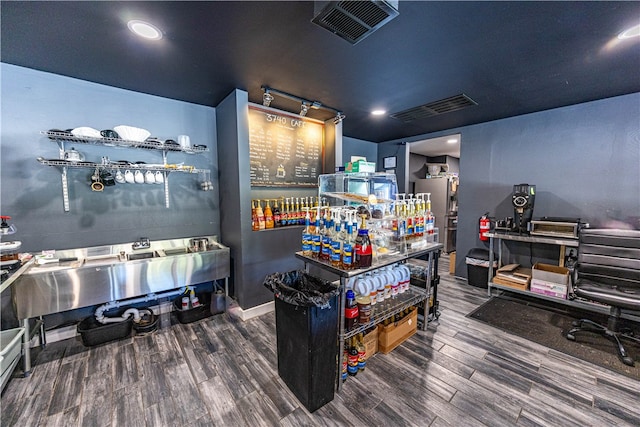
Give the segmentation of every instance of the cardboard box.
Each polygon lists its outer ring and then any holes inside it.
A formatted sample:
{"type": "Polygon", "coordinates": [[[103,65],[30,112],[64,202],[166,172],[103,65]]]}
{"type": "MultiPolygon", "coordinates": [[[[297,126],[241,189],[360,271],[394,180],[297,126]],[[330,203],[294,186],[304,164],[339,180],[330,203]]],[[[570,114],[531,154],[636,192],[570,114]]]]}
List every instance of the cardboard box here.
{"type": "Polygon", "coordinates": [[[493,283],[500,285],[509,287],[520,290],[527,290],[529,287],[528,283],[524,283],[516,282],[506,279],[502,278],[498,276],[494,276],[493,280],[493,283]]]}
{"type": "Polygon", "coordinates": [[[449,254],[449,274],[454,276],[455,272],[456,256],[456,252],[454,251],[449,254]]]}
{"type": "Polygon", "coordinates": [[[372,356],[377,353],[378,349],[378,328],[373,328],[373,330],[365,335],[363,339],[366,351],[365,361],[372,356]]]}
{"type": "Polygon", "coordinates": [[[540,294],[564,299],[568,298],[567,297],[568,286],[563,284],[549,282],[537,279],[532,279],[530,287],[530,291],[540,294]]]}
{"type": "Polygon", "coordinates": [[[350,173],[350,172],[354,173],[359,172],[376,172],[376,162],[367,162],[362,160],[358,160],[360,161],[345,163],[345,172],[350,173]]]}
{"type": "Polygon", "coordinates": [[[414,308],[409,314],[397,322],[385,326],[383,325],[379,325],[378,334],[379,334],[378,345],[378,350],[384,354],[387,354],[397,347],[414,334],[417,332],[417,309],[414,308]]]}
{"type": "Polygon", "coordinates": [[[532,273],[532,279],[536,279],[541,281],[566,285],[568,285],[569,281],[569,271],[567,268],[546,264],[541,263],[537,263],[533,266],[532,273]]]}

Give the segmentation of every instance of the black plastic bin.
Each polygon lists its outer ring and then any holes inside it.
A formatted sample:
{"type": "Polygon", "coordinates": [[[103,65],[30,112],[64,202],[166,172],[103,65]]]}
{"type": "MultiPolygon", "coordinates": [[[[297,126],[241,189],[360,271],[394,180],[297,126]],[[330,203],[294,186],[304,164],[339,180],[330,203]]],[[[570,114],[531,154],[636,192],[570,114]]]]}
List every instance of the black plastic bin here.
{"type": "Polygon", "coordinates": [[[267,276],[264,285],[274,291],[276,320],[278,371],[279,375],[302,404],[311,412],[316,410],[333,400],[336,384],[338,317],[339,288],[328,282],[310,275],[303,271],[294,271],[286,273],[278,273],[267,276]]]}
{"type": "Polygon", "coordinates": [[[190,308],[186,310],[182,310],[182,298],[190,296],[186,294],[183,294],[174,299],[174,310],[180,323],[185,324],[190,323],[204,319],[212,315],[210,308],[211,295],[207,292],[196,292],[196,296],[199,298],[200,306],[195,308],[190,308]]]}
{"type": "MultiPolygon", "coordinates": [[[[482,248],[471,248],[466,256],[467,274],[468,284],[476,287],[487,288],[489,277],[489,250],[482,248]]],[[[497,263],[494,259],[494,275],[497,263]]]]}
{"type": "Polygon", "coordinates": [[[125,321],[102,324],[97,321],[93,315],[82,320],[77,326],[77,332],[80,334],[83,345],[88,347],[100,345],[109,342],[125,338],[131,335],[133,320],[133,315],[125,321]]]}

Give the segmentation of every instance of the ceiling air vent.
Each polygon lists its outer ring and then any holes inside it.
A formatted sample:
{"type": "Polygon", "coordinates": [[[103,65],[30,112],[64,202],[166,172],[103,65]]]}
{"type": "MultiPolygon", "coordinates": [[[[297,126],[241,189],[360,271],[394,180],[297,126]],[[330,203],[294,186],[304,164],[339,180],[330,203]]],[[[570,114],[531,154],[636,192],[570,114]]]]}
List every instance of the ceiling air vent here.
{"type": "Polygon", "coordinates": [[[457,111],[469,107],[477,105],[477,103],[467,96],[463,94],[455,96],[426,104],[408,109],[400,112],[391,114],[390,116],[406,123],[446,113],[457,111]]]}
{"type": "Polygon", "coordinates": [[[365,38],[398,15],[398,0],[362,0],[358,1],[316,1],[314,5],[314,15],[313,22],[353,44],[357,43],[365,38]]]}

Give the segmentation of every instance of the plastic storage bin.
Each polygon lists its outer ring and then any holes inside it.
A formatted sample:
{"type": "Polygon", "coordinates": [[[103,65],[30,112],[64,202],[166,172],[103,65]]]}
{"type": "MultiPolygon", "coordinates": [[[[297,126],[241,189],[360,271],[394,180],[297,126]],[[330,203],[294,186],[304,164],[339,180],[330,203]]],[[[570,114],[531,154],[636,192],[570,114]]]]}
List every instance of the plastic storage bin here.
{"type": "Polygon", "coordinates": [[[334,399],[337,363],[338,305],[339,289],[330,283],[309,275],[301,270],[287,273],[278,273],[267,277],[264,284],[275,292],[275,301],[278,369],[279,375],[302,404],[312,413],[334,399]]]}
{"type": "Polygon", "coordinates": [[[133,318],[131,316],[125,321],[103,324],[98,322],[93,315],[82,320],[77,327],[77,332],[80,334],[83,345],[88,347],[95,346],[130,336],[132,329],[133,318]]]}
{"type": "MultiPolygon", "coordinates": [[[[476,287],[485,288],[486,290],[489,279],[489,250],[482,248],[471,248],[466,256],[467,274],[468,284],[476,287]]],[[[494,274],[497,267],[497,262],[494,260],[494,274]]]]}
{"type": "Polygon", "coordinates": [[[201,293],[195,292],[201,305],[195,308],[190,308],[186,310],[182,310],[182,298],[188,295],[182,295],[174,300],[174,310],[180,323],[185,324],[194,322],[211,316],[211,309],[210,305],[211,297],[210,293],[206,292],[201,293]]]}

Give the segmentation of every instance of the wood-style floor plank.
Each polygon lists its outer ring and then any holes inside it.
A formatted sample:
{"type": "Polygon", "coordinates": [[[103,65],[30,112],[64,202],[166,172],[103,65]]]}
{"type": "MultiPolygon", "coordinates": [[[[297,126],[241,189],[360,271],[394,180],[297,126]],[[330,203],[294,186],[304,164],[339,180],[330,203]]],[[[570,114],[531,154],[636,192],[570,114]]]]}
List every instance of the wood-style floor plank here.
{"type": "Polygon", "coordinates": [[[441,257],[440,317],[388,355],[376,354],[368,360],[366,370],[344,383],[342,392],[326,405],[311,414],[278,377],[275,314],[271,313],[243,322],[224,313],[189,324],[176,324],[154,332],[86,349],[77,338],[49,344],[44,351],[34,350],[33,374],[26,379],[14,374],[0,400],[2,426],[172,426],[314,426],[324,427],[417,426],[421,427],[468,426],[636,426],[640,425],[639,382],[611,371],[494,328],[466,315],[487,300],[486,290],[473,287],[446,274],[448,258],[441,257]]]}

